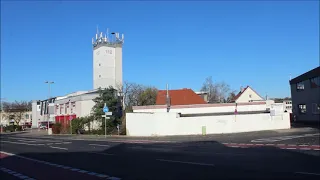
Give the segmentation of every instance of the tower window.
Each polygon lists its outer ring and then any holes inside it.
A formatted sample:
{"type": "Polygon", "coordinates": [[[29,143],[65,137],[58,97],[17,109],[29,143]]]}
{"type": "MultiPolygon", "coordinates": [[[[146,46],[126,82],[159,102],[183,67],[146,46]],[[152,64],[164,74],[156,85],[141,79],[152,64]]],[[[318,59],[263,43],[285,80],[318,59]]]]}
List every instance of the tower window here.
{"type": "Polygon", "coordinates": [[[101,75],[98,76],[101,77],[101,75]]]}
{"type": "Polygon", "coordinates": [[[100,66],[101,66],[100,62],[99,65],[100,66]]]}

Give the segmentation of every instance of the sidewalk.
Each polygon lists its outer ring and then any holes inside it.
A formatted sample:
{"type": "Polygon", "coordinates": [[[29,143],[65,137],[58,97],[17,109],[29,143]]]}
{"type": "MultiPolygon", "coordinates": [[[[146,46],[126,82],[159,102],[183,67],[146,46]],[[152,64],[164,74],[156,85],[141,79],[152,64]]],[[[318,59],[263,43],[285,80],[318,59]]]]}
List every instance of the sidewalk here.
{"type": "Polygon", "coordinates": [[[267,138],[278,136],[301,134],[319,133],[319,129],[307,128],[294,128],[292,129],[284,130],[262,131],[250,132],[227,134],[213,134],[202,136],[204,135],[193,135],[171,136],[160,136],[144,137],[116,135],[110,136],[112,135],[103,136],[105,135],[84,135],[68,134],[48,135],[46,130],[33,130],[26,133],[18,134],[15,136],[21,136],[28,137],[56,139],[75,140],[103,141],[124,142],[137,142],[141,143],[146,142],[175,142],[200,141],[233,142],[251,142],[252,139],[267,138]]]}

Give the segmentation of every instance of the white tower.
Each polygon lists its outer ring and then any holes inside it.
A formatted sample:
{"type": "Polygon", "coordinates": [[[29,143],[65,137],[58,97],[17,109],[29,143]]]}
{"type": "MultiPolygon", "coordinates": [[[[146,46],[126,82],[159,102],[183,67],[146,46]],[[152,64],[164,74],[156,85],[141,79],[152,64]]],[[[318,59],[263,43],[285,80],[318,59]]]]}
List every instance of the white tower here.
{"type": "Polygon", "coordinates": [[[93,89],[103,88],[102,89],[112,86],[116,88],[120,85],[122,85],[122,46],[124,42],[124,35],[120,38],[118,32],[111,33],[111,38],[109,39],[108,29],[106,34],[101,33],[97,30],[96,37],[92,39],[93,49],[93,89]]]}

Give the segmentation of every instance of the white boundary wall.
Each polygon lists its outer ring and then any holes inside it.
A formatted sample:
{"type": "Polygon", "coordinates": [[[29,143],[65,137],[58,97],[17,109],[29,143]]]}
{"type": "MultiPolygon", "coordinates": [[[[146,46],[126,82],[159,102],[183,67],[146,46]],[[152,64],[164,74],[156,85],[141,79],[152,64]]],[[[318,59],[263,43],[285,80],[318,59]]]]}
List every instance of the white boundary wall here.
{"type": "Polygon", "coordinates": [[[155,113],[126,113],[126,120],[127,136],[154,136],[177,135],[193,135],[202,134],[202,127],[205,126],[206,130],[206,134],[215,134],[230,133],[245,132],[266,130],[285,129],[290,129],[290,122],[289,113],[285,113],[277,114],[272,117],[270,113],[256,114],[234,115],[208,116],[188,117],[179,117],[179,113],[172,113],[174,112],[166,113],[159,112],[155,113]]]}
{"type": "MultiPolygon", "coordinates": [[[[236,108],[238,112],[247,111],[264,111],[266,110],[268,105],[267,105],[265,101],[261,102],[241,103],[231,103],[211,104],[207,104],[185,105],[177,105],[171,106],[170,111],[171,112],[186,114],[210,113],[236,112],[235,111],[236,108]]],[[[139,112],[144,113],[149,112],[167,112],[166,105],[153,105],[151,106],[134,106],[133,108],[133,112],[139,112]]]]}

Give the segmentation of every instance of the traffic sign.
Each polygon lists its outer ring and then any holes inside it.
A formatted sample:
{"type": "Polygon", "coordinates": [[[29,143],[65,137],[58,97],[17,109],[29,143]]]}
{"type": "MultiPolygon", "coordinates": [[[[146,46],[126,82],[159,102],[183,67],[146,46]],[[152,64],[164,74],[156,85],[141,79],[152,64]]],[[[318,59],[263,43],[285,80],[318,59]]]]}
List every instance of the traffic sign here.
{"type": "Polygon", "coordinates": [[[106,105],[103,109],[103,113],[104,111],[105,113],[109,111],[109,109],[106,105]]]}

